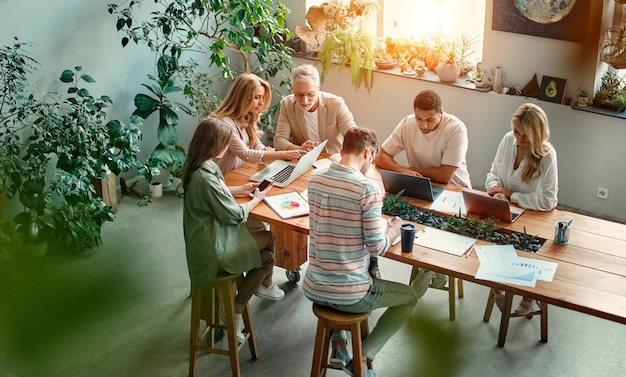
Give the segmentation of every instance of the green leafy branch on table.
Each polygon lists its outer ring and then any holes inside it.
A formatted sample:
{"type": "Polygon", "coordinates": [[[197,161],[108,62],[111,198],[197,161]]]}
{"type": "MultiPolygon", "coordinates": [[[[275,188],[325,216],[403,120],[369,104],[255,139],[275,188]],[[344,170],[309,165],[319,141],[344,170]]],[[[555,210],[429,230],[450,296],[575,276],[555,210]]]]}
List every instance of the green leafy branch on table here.
{"type": "Polygon", "coordinates": [[[404,191],[404,189],[396,194],[387,193],[383,201],[383,206],[382,210],[383,214],[390,216],[397,216],[405,220],[421,224],[430,227],[448,231],[493,243],[503,245],[511,245],[520,250],[534,253],[540,248],[545,240],[538,238],[527,233],[524,226],[524,233],[516,232],[512,232],[500,228],[495,225],[496,220],[492,218],[483,220],[470,218],[461,214],[451,216],[441,215],[428,210],[424,210],[410,204],[406,198],[401,197],[404,191]]]}

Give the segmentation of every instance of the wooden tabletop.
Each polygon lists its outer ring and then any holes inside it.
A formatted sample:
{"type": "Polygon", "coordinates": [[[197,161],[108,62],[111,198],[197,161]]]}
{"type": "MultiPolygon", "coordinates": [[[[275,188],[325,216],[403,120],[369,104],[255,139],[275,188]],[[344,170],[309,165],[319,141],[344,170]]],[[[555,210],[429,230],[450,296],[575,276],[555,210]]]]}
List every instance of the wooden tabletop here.
{"type": "MultiPolygon", "coordinates": [[[[391,259],[451,275],[486,286],[501,288],[551,304],[621,323],[626,324],[626,225],[556,209],[548,212],[526,210],[521,217],[512,223],[496,222],[498,227],[518,232],[526,230],[528,234],[546,239],[545,243],[535,254],[518,251],[518,256],[555,262],[558,266],[552,282],[538,281],[533,288],[475,279],[474,276],[480,263],[475,253],[466,258],[415,245],[412,253],[401,253],[399,244],[390,248],[384,256],[391,259]],[[573,219],[569,245],[560,245],[553,242],[555,222],[573,219]]],[[[308,216],[284,220],[262,202],[251,212],[251,216],[276,226],[308,235],[308,216]]],[[[247,164],[224,175],[229,187],[245,184],[253,173],[261,169],[264,165],[247,164]]],[[[302,192],[313,169],[285,188],[272,187],[268,195],[272,195],[292,191],[302,192]]],[[[367,174],[384,192],[378,169],[372,168],[367,174]]],[[[424,209],[430,209],[431,202],[407,198],[410,203],[424,209]]],[[[448,185],[445,189],[458,190],[455,186],[448,185]]],[[[425,227],[420,224],[415,224],[418,230],[425,227]]],[[[239,197],[240,202],[249,200],[239,197]]],[[[486,244],[482,240],[477,244],[486,244]]]]}

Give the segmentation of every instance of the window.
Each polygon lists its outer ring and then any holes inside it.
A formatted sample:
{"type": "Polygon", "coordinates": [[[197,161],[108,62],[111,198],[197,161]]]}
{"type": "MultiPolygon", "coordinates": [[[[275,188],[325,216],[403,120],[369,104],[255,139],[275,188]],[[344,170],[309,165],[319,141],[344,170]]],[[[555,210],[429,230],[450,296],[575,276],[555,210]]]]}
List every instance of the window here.
{"type": "MultiPolygon", "coordinates": [[[[474,60],[479,60],[482,53],[483,38],[486,4],[486,0],[377,0],[379,7],[378,13],[364,20],[364,27],[371,33],[382,39],[388,37],[395,39],[410,39],[419,40],[435,36],[441,36],[451,40],[461,36],[465,36],[475,40],[473,47],[475,51],[474,60]]],[[[324,3],[324,0],[307,0],[307,8],[324,3]]],[[[343,0],[343,4],[349,5],[350,0],[343,0]]]]}

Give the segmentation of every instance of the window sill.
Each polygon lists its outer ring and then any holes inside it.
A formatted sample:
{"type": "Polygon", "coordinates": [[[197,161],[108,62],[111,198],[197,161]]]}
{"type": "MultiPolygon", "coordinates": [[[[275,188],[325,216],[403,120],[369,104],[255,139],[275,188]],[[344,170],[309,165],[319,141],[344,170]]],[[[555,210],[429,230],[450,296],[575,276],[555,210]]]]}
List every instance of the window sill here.
{"type": "MultiPolygon", "coordinates": [[[[377,72],[390,75],[398,76],[409,79],[427,81],[444,85],[452,86],[475,91],[482,92],[487,92],[491,91],[491,86],[482,88],[478,88],[469,78],[467,75],[460,77],[454,82],[450,83],[442,82],[439,78],[436,73],[430,71],[426,71],[423,76],[418,76],[417,74],[409,75],[404,74],[398,67],[390,69],[380,69],[374,68],[374,72],[377,72]]],[[[310,60],[319,61],[315,52],[306,52],[304,53],[297,53],[292,56],[310,60]]]]}
{"type": "Polygon", "coordinates": [[[608,116],[624,119],[626,119],[626,112],[622,111],[623,112],[617,112],[607,109],[600,108],[589,105],[585,107],[581,107],[576,104],[572,104],[572,109],[603,115],[608,116]]]}

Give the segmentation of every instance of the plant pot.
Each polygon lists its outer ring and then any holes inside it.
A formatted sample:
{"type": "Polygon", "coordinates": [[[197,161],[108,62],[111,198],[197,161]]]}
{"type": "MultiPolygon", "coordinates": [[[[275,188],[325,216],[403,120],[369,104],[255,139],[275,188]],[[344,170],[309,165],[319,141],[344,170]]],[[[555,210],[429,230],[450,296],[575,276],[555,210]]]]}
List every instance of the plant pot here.
{"type": "Polygon", "coordinates": [[[439,78],[442,82],[451,83],[455,82],[459,78],[460,74],[460,68],[458,64],[454,63],[446,63],[440,62],[437,67],[437,74],[439,78]]]}
{"type": "Polygon", "coordinates": [[[588,104],[588,100],[589,100],[588,96],[579,95],[577,98],[577,105],[580,107],[586,107],[588,104]]]}
{"type": "Polygon", "coordinates": [[[150,196],[152,198],[157,198],[162,196],[163,194],[163,186],[161,182],[159,181],[152,181],[149,186],[150,196]]]}
{"type": "Polygon", "coordinates": [[[606,109],[617,112],[621,112],[625,110],[625,108],[620,108],[616,107],[612,104],[609,102],[595,98],[593,100],[593,105],[594,107],[606,109]]]}

